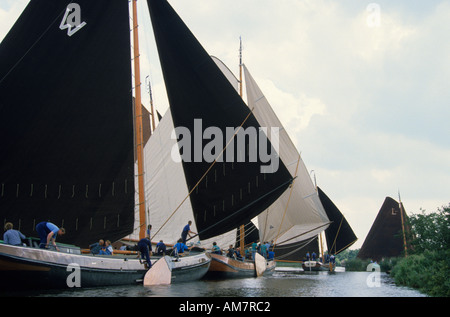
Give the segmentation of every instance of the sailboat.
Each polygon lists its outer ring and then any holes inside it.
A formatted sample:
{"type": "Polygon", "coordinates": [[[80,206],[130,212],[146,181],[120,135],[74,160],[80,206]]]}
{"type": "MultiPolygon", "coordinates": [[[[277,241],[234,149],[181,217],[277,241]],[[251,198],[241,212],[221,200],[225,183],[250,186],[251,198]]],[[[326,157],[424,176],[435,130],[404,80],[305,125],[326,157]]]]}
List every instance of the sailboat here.
{"type": "Polygon", "coordinates": [[[324,208],[331,223],[328,228],[324,231],[326,247],[327,246],[328,253],[325,257],[325,252],[323,246],[323,242],[322,235],[319,236],[319,241],[322,257],[322,261],[303,261],[302,266],[305,271],[335,271],[335,265],[334,261],[330,261],[330,256],[334,256],[347,249],[357,241],[357,238],[345,217],[333,202],[324,192],[320,187],[317,187],[319,197],[324,208]]]}
{"type": "Polygon", "coordinates": [[[406,223],[407,219],[407,215],[401,201],[399,202],[390,197],[386,197],[370,230],[357,256],[359,259],[370,259],[378,262],[385,258],[403,256],[407,256],[408,245],[406,239],[406,234],[409,230],[406,223]]]}
{"type": "MultiPolygon", "coordinates": [[[[300,155],[265,97],[261,91],[245,65],[242,64],[242,55],[240,55],[240,80],[236,79],[230,70],[220,60],[216,62],[234,87],[240,87],[234,83],[242,85],[242,69],[245,75],[247,98],[247,103],[260,123],[266,127],[279,127],[279,138],[280,146],[279,150],[280,160],[285,163],[292,177],[296,178],[291,186],[277,200],[258,216],[259,236],[258,240],[262,243],[279,240],[279,248],[274,250],[276,255],[280,249],[294,248],[294,252],[309,242],[310,238],[315,236],[329,226],[329,221],[319,199],[318,194],[313,185],[300,155]]],[[[255,275],[255,263],[241,261],[221,255],[212,254],[212,261],[208,275],[231,277],[241,277],[255,275]]],[[[275,270],[275,261],[271,260],[265,261],[261,259],[259,260],[266,263],[264,273],[269,274],[275,270]]],[[[240,249],[242,256],[244,251],[242,242],[240,249]]],[[[242,87],[239,94],[242,96],[242,87]]],[[[246,235],[241,233],[240,236],[246,235]]]]}

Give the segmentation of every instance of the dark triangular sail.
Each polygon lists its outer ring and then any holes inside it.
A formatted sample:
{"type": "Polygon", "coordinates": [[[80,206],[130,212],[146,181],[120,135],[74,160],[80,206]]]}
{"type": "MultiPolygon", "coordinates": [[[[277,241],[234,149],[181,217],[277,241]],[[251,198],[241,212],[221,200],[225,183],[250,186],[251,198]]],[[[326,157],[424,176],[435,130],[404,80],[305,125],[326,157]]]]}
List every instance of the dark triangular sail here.
{"type": "Polygon", "coordinates": [[[50,221],[65,228],[67,233],[57,240],[86,246],[102,237],[113,241],[132,232],[134,217],[134,193],[133,116],[132,111],[130,37],[128,0],[97,0],[59,1],[33,0],[29,4],[0,46],[0,209],[2,221],[10,221],[26,235],[36,236],[35,225],[41,221],[50,221]]]}
{"type": "Polygon", "coordinates": [[[328,252],[332,254],[337,254],[343,251],[349,247],[355,242],[356,242],[357,238],[349,224],[343,215],[340,211],[327,195],[318,187],[319,197],[328,217],[332,223],[330,225],[325,231],[326,243],[327,241],[328,252]]]}
{"type": "MultiPolygon", "coordinates": [[[[194,163],[195,155],[202,155],[196,150],[198,145],[202,149],[211,140],[202,140],[201,135],[206,128],[213,127],[219,128],[225,136],[226,127],[238,128],[245,121],[242,127],[244,130],[250,127],[259,128],[259,124],[248,108],[211,58],[169,4],[164,0],[148,0],[151,18],[172,115],[175,128],[184,127],[191,132],[192,161],[183,160],[183,166],[189,191],[195,186],[212,164],[201,157],[200,161],[194,163]],[[195,119],[201,119],[200,135],[194,136],[196,130],[194,126],[195,119]],[[196,137],[200,137],[200,144],[196,143],[196,137]]],[[[278,170],[273,173],[260,173],[261,161],[241,163],[236,162],[237,152],[235,152],[235,162],[217,162],[190,197],[196,224],[202,240],[234,229],[237,225],[245,223],[268,207],[289,185],[291,177],[285,166],[280,162],[278,170]]],[[[222,139],[223,147],[229,139],[222,139]]],[[[228,148],[223,157],[227,155],[228,148]]]]}
{"type": "Polygon", "coordinates": [[[405,223],[407,218],[403,208],[400,208],[399,203],[390,197],[386,197],[386,198],[368,234],[358,254],[358,258],[365,259],[370,259],[378,261],[384,258],[395,257],[402,255],[404,248],[402,220],[402,212],[404,221],[405,223]]]}

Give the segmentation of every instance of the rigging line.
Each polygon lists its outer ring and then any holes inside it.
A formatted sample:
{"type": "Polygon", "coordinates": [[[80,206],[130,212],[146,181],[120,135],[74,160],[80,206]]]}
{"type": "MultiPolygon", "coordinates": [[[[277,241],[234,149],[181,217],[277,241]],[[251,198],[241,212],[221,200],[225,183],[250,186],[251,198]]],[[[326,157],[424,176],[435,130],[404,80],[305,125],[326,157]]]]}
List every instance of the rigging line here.
{"type": "Polygon", "coordinates": [[[338,254],[349,247],[357,241],[359,239],[355,239],[355,240],[351,242],[339,250],[335,252],[336,256],[338,254]]]}
{"type": "Polygon", "coordinates": [[[199,185],[216,163],[218,158],[221,157],[224,152],[229,145],[234,139],[237,134],[253,112],[254,108],[252,108],[239,127],[235,132],[233,136],[228,142],[219,154],[215,160],[211,163],[209,167],[199,180],[184,199],[182,201],[169,217],[162,225],[158,230],[158,231],[153,235],[152,240],[156,235],[167,223],[179,209],[190,196],[199,185]]]}
{"type": "MultiPolygon", "coordinates": [[[[266,236],[267,231],[268,219],[269,214],[270,210],[269,211],[270,207],[270,205],[268,209],[267,207],[265,214],[266,213],[264,228],[264,230],[262,236],[265,238],[266,236]]],[[[263,239],[266,240],[267,240],[267,239],[263,239]]]]}
{"type": "Polygon", "coordinates": [[[336,252],[336,242],[338,235],[339,235],[342,223],[343,223],[344,217],[342,217],[340,223],[336,234],[334,238],[333,244],[332,244],[331,248],[328,249],[332,250],[334,246],[335,249],[335,254],[336,252]]]}
{"type": "MultiPolygon", "coordinates": [[[[60,19],[63,14],[65,14],[67,7],[50,23],[50,24],[47,28],[38,38],[25,53],[11,68],[5,75],[4,77],[0,79],[0,85],[9,75],[21,62],[28,54],[34,47],[44,36],[50,29],[55,23],[58,19],[60,19]]],[[[69,4],[73,2],[74,1],[70,1],[69,4]]]]}
{"type": "Polygon", "coordinates": [[[280,234],[281,228],[283,224],[287,210],[288,209],[292,194],[295,182],[295,178],[297,177],[299,163],[300,161],[300,154],[298,158],[296,168],[293,182],[292,182],[290,191],[288,201],[285,208],[283,215],[282,220],[277,233],[272,250],[274,250],[275,247],[279,236],[280,234]]]}

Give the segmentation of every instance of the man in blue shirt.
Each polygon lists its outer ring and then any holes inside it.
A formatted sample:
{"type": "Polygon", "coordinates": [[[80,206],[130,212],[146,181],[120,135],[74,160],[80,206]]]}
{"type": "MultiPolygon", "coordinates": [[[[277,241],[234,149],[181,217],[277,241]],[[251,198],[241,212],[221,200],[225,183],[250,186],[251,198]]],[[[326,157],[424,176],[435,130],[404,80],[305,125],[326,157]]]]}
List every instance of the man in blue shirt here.
{"type": "Polygon", "coordinates": [[[21,246],[22,244],[22,239],[23,239],[27,238],[19,231],[13,229],[13,225],[11,222],[7,222],[4,228],[6,232],[4,234],[3,239],[6,244],[14,245],[17,246],[21,246]]]}
{"type": "Polygon", "coordinates": [[[95,255],[98,254],[99,254],[100,250],[103,248],[104,244],[104,240],[102,239],[100,239],[99,242],[92,244],[89,247],[91,251],[91,253],[95,255]]]}
{"type": "Polygon", "coordinates": [[[166,250],[166,246],[163,241],[164,240],[160,240],[157,244],[156,247],[156,254],[159,255],[165,255],[166,250]]]}
{"type": "Polygon", "coordinates": [[[55,240],[58,235],[62,235],[66,233],[64,228],[59,228],[55,225],[53,223],[44,221],[40,223],[36,226],[36,230],[40,238],[40,243],[39,247],[42,248],[48,248],[51,240],[52,242],[57,251],[59,251],[59,248],[57,248],[55,240]]]}
{"type": "Polygon", "coordinates": [[[189,248],[183,243],[182,239],[179,239],[177,243],[175,244],[173,248],[176,252],[176,256],[177,255],[181,253],[184,253],[185,250],[189,250],[189,248]]]}
{"type": "Polygon", "coordinates": [[[190,226],[192,223],[192,221],[188,221],[188,224],[184,227],[182,232],[181,235],[182,240],[183,244],[186,244],[188,234],[191,238],[190,234],[196,234],[196,233],[190,230],[190,226]]]}
{"type": "Polygon", "coordinates": [[[148,268],[151,268],[150,253],[149,253],[152,249],[150,239],[150,237],[147,237],[140,240],[137,245],[138,247],[138,249],[141,254],[141,258],[146,260],[148,268]]]}

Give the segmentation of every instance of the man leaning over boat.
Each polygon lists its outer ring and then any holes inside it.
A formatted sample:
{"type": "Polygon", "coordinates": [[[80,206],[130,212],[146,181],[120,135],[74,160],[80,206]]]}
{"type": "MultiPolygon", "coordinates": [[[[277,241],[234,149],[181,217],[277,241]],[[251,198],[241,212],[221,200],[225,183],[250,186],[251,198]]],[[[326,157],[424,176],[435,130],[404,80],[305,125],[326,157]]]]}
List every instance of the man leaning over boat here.
{"type": "Polygon", "coordinates": [[[53,224],[54,223],[43,221],[45,222],[41,222],[36,226],[36,230],[39,236],[40,240],[40,242],[39,247],[42,248],[46,249],[49,247],[50,241],[51,241],[56,250],[59,251],[59,249],[56,245],[56,239],[58,235],[63,235],[65,234],[65,230],[64,228],[60,228],[53,224]]]}

